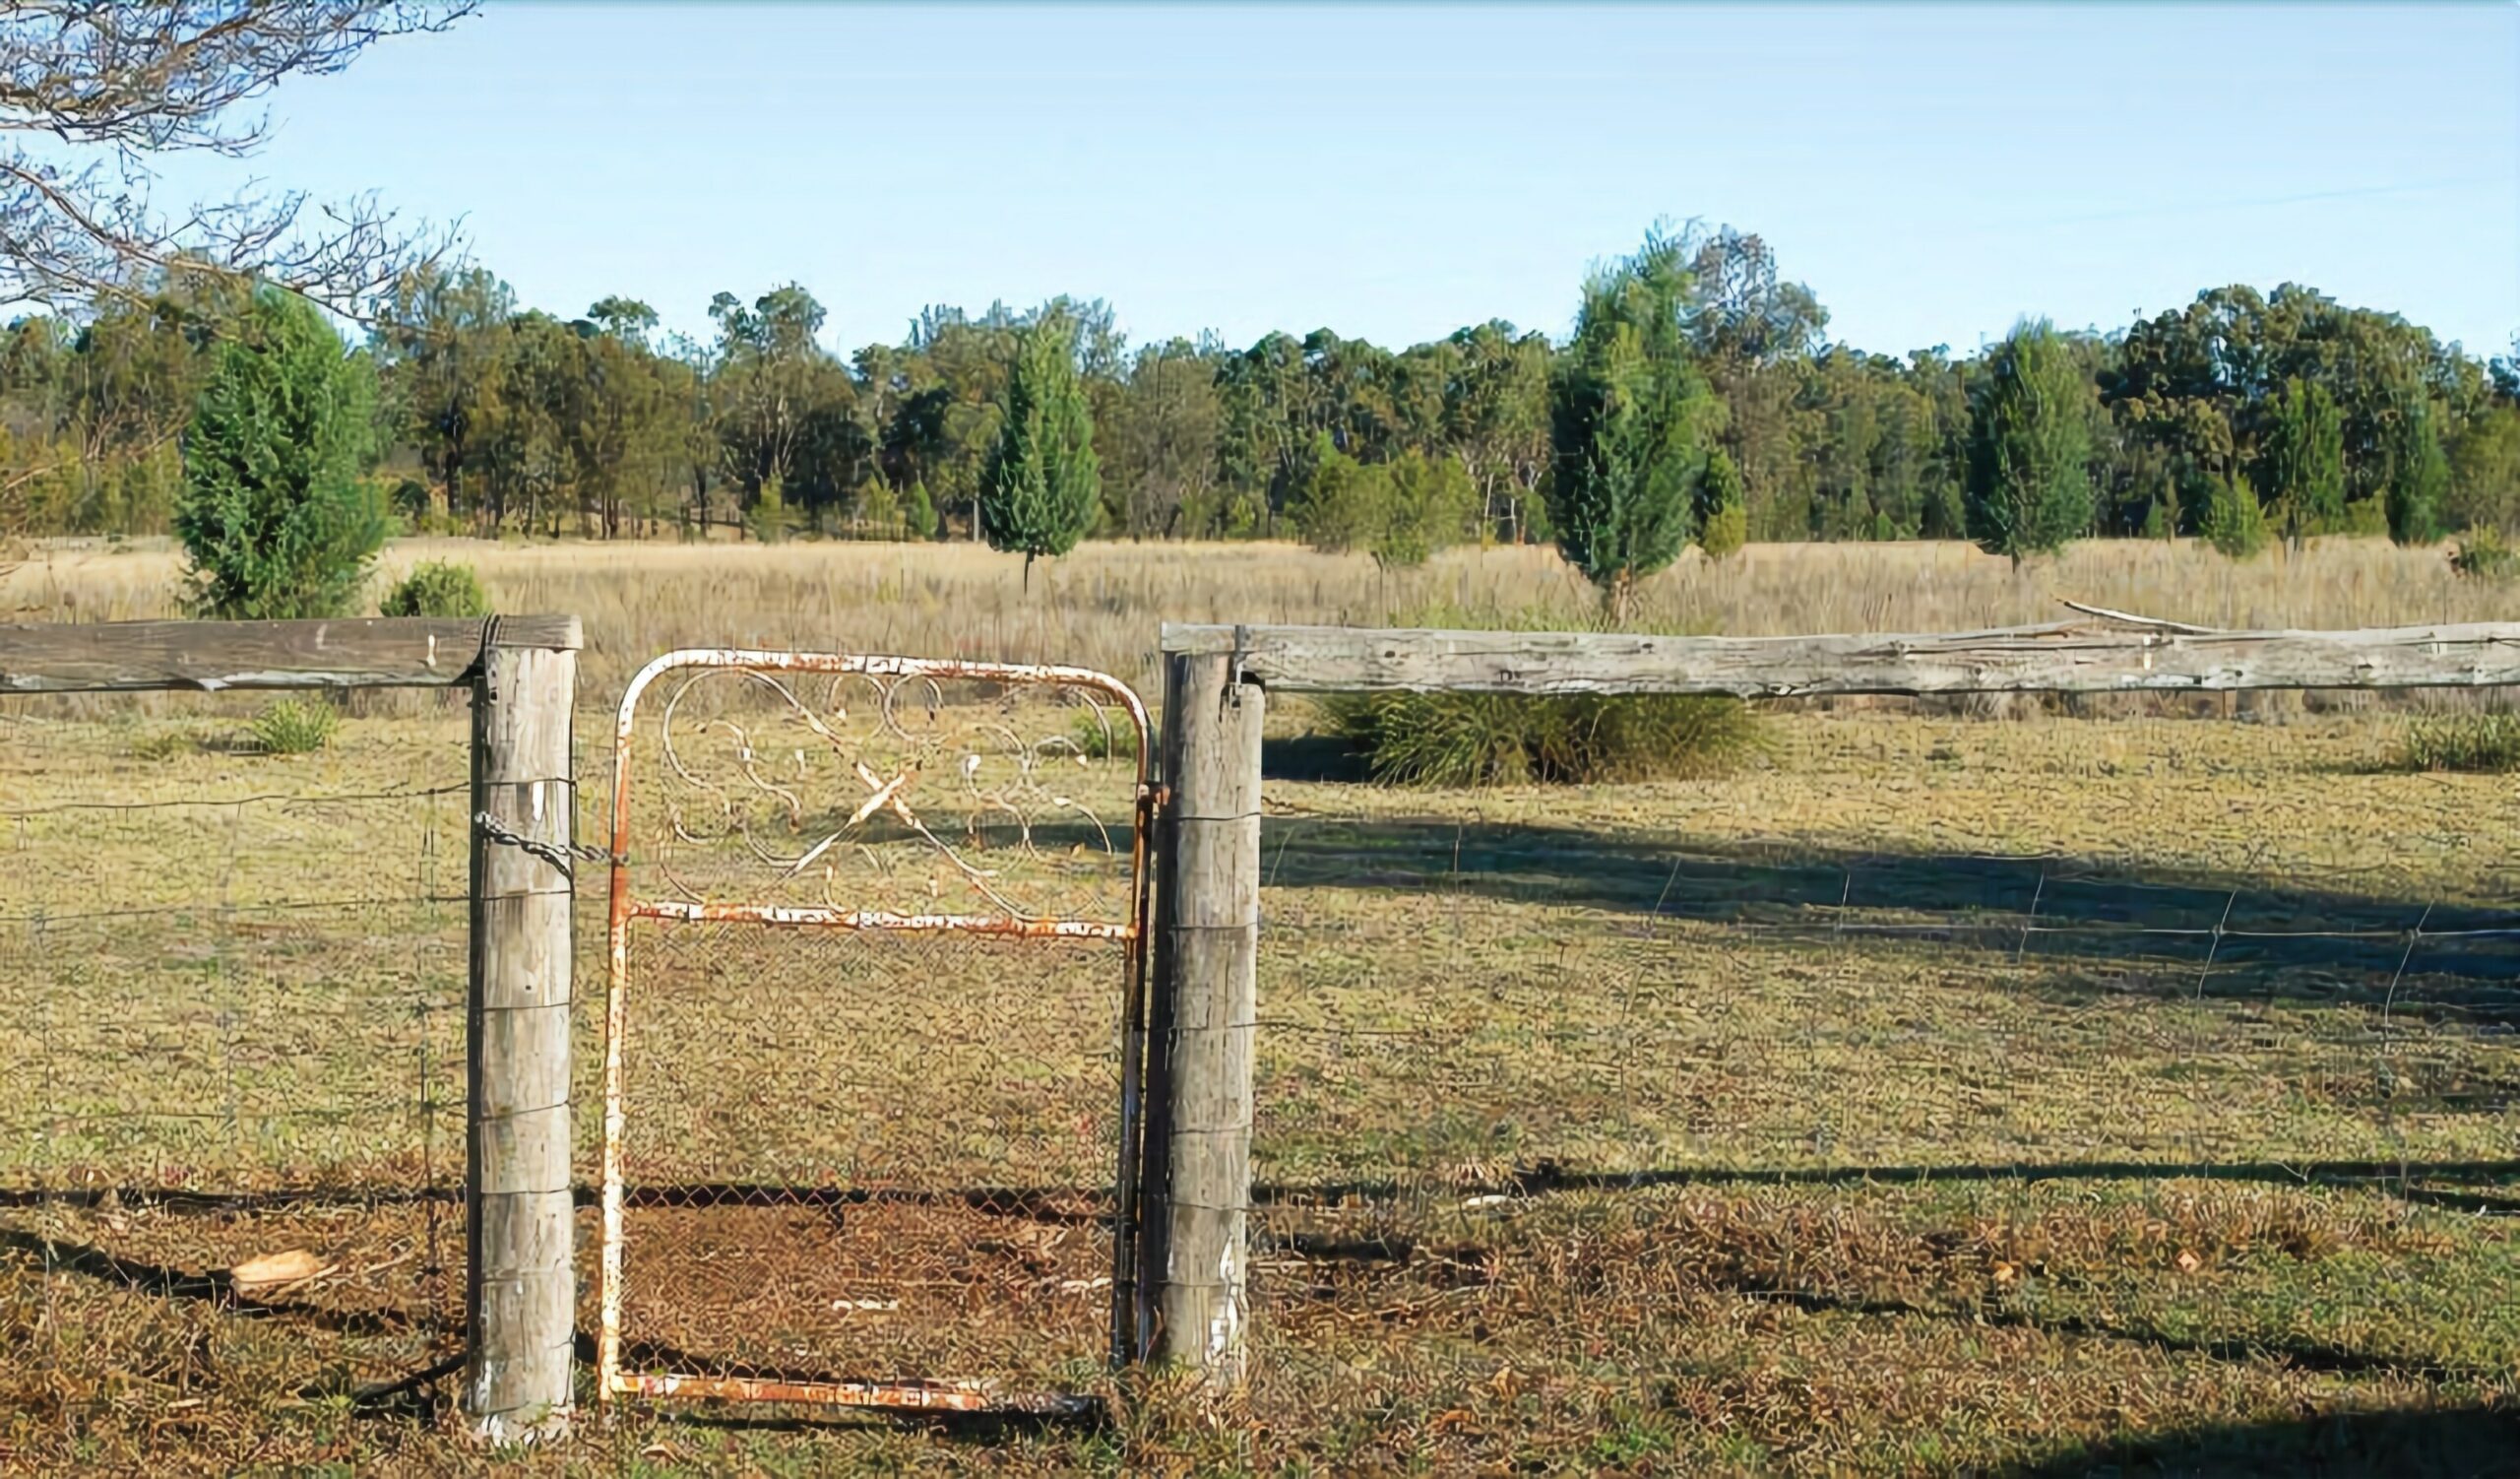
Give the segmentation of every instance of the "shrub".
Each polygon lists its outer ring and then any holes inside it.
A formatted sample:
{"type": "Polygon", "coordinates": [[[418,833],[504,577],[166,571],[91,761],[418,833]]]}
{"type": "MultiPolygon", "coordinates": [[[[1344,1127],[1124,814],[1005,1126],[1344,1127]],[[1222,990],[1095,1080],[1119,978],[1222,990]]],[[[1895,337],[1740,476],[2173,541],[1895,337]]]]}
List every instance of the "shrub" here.
{"type": "Polygon", "coordinates": [[[1436,787],[1540,784],[1588,785],[1701,776],[1725,771],[1757,747],[1755,716],[1737,700],[1680,695],[1575,695],[1540,697],[1505,694],[1437,692],[1336,696],[1322,705],[1334,729],[1363,752],[1374,779],[1384,784],[1436,787]]]}
{"type": "Polygon", "coordinates": [[[1369,552],[1384,568],[1422,565],[1432,552],[1464,542],[1477,518],[1480,497],[1462,465],[1450,458],[1431,458],[1413,448],[1382,470],[1387,494],[1382,518],[1365,543],[1369,552]]]}
{"type": "Polygon", "coordinates": [[[1091,760],[1135,759],[1138,751],[1138,732],[1124,713],[1112,710],[1100,714],[1090,711],[1076,714],[1068,738],[1076,745],[1076,751],[1091,760]]]}
{"type": "Polygon", "coordinates": [[[745,517],[747,528],[757,541],[764,544],[778,544],[793,531],[795,521],[784,497],[784,485],[780,477],[772,476],[761,484],[745,517]]]}
{"type": "Polygon", "coordinates": [[[2389,529],[2386,511],[2381,499],[2376,496],[2348,502],[2339,532],[2355,538],[2377,538],[2387,536],[2389,529]]]}
{"type": "Polygon", "coordinates": [[[1710,559],[1723,559],[1746,545],[1747,525],[1742,482],[1735,463],[1720,446],[1711,452],[1700,475],[1698,500],[1700,523],[1698,543],[1703,553],[1710,559]]]}
{"type": "MultiPolygon", "coordinates": [[[[1362,753],[1373,779],[1382,784],[1438,787],[1537,784],[1604,784],[1719,774],[1756,753],[1764,740],[1755,713],[1737,699],[1687,695],[1595,695],[1536,696],[1441,691],[1333,696],[1319,705],[1330,727],[1362,753]]],[[[1603,620],[1574,621],[1543,611],[1524,611],[1500,620],[1438,609],[1401,617],[1406,625],[1515,630],[1616,629],[1603,620]]]]}
{"type": "Polygon", "coordinates": [[[2448,557],[2453,569],[2463,577],[2503,580],[2520,573],[2520,553],[2504,543],[2498,532],[2488,526],[2467,530],[2448,557]]]}
{"type": "Polygon", "coordinates": [[[1703,552],[1711,559],[1722,559],[1739,551],[1747,543],[1746,509],[1738,502],[1720,508],[1709,516],[1701,531],[1699,541],[1703,552]]]}
{"type": "Polygon", "coordinates": [[[2438,537],[2438,513],[2448,494],[2449,467],[2441,441],[2432,421],[2428,401],[2420,392],[2409,397],[2397,415],[2387,422],[2384,437],[2388,473],[2381,496],[2390,538],[2402,547],[2428,543],[2438,537]]]}
{"type": "Polygon", "coordinates": [[[173,523],[188,555],[188,591],[193,608],[204,616],[262,619],[332,616],[349,611],[387,532],[379,492],[357,476],[372,430],[373,374],[364,356],[351,354],[318,309],[294,295],[268,289],[258,291],[232,338],[222,344],[184,442],[185,488],[173,523]]]}
{"type": "Polygon", "coordinates": [[[913,538],[927,540],[941,539],[944,533],[940,516],[922,480],[914,480],[904,511],[909,532],[913,538]]]}
{"type": "Polygon", "coordinates": [[[1466,541],[1476,519],[1479,501],[1475,486],[1456,461],[1430,458],[1414,449],[1389,464],[1364,465],[1339,451],[1326,434],[1317,434],[1310,459],[1313,468],[1288,512],[1307,546],[1333,553],[1361,547],[1385,568],[1422,565],[1432,552],[1466,541]]]}
{"type": "Polygon", "coordinates": [[[130,752],[134,758],[148,762],[161,762],[207,748],[207,738],[197,726],[187,724],[166,728],[157,728],[144,731],[132,743],[130,752]]]}
{"type": "Polygon", "coordinates": [[[2268,540],[2268,527],[2254,491],[2245,478],[2230,477],[2217,480],[2200,522],[2200,534],[2213,548],[2233,558],[2248,558],[2263,549],[2268,540]]]}
{"type": "Polygon", "coordinates": [[[1306,546],[1325,552],[1344,552],[1362,546],[1385,516],[1391,493],[1383,470],[1364,465],[1338,450],[1327,433],[1316,433],[1309,460],[1312,467],[1286,511],[1306,546]]]}
{"type": "Polygon", "coordinates": [[[1247,491],[1232,494],[1223,503],[1216,530],[1222,538],[1238,540],[1250,538],[1263,527],[1266,504],[1262,499],[1247,491]]]}
{"type": "Polygon", "coordinates": [[[429,561],[420,563],[387,595],[380,608],[383,616],[483,617],[490,613],[490,602],[472,567],[455,562],[429,561]]]}
{"type": "Polygon", "coordinates": [[[2391,768],[2423,772],[2505,773],[2520,770],[2520,712],[2490,711],[2414,720],[2409,725],[2391,768]]]}
{"type": "Polygon", "coordinates": [[[275,701],[252,722],[251,733],[258,747],[267,754],[291,755],[311,752],[328,746],[339,726],[339,711],[322,699],[291,696],[275,701]]]}
{"type": "Polygon", "coordinates": [[[879,476],[869,476],[860,485],[855,495],[855,515],[863,525],[872,526],[880,538],[899,538],[904,532],[904,514],[900,500],[889,483],[879,476]]]}
{"type": "Polygon", "coordinates": [[[385,497],[385,502],[392,515],[409,531],[426,531],[432,522],[432,514],[436,503],[428,486],[419,481],[407,477],[396,482],[385,497]]]}

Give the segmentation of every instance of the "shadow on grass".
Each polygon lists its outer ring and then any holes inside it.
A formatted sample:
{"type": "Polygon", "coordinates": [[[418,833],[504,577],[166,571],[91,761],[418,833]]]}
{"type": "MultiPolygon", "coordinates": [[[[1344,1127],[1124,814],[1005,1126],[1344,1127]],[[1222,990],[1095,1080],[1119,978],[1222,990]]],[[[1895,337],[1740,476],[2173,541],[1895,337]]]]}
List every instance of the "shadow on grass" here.
{"type": "Polygon", "coordinates": [[[1309,734],[1266,740],[1262,746],[1262,780],[1302,783],[1362,783],[1371,780],[1369,758],[1353,741],[1335,735],[1309,734]]]}
{"type": "MultiPolygon", "coordinates": [[[[2298,1188],[2329,1187],[2377,1190],[2408,1200],[2461,1211],[2507,1215],[2520,1209],[2520,1199],[2478,1189],[2520,1182],[2520,1160],[2269,1162],[2207,1163],[2105,1161],[1757,1169],[1667,1168],[1613,1172],[1576,1170],[1545,1160],[1493,1183],[1446,1187],[1447,1196],[1595,1192],[1680,1187],[1790,1187],[2066,1181],[2118,1182],[2192,1180],[2298,1188]]],[[[1261,1206],[1336,1205],[1348,1200],[1391,1200],[1407,1193],[1399,1182],[1257,1183],[1251,1199],[1261,1206]]]]}
{"type": "MultiPolygon", "coordinates": [[[[224,1316],[302,1327],[349,1337],[382,1337],[423,1333],[447,1338],[461,1333],[426,1312],[415,1314],[394,1309],[335,1309],[300,1299],[247,1300],[238,1298],[228,1279],[219,1272],[196,1272],[111,1253],[100,1247],[46,1238],[18,1229],[0,1229],[0,1258],[49,1275],[73,1275],[172,1304],[207,1305],[224,1316]]],[[[460,1351],[415,1370],[378,1383],[343,1387],[339,1373],[297,1388],[302,1401],[345,1395],[360,1413],[432,1419],[446,1404],[438,1384],[462,1369],[464,1358],[460,1351]]]]}
{"type": "Polygon", "coordinates": [[[1998,1471],[2007,1479],[2183,1479],[2301,1476],[2347,1479],[2351,1476],[2501,1476],[2520,1472],[2520,1414],[2478,1407],[2426,1410],[2334,1412],[2252,1424],[2218,1425],[2092,1447],[2079,1446],[2047,1458],[1998,1471]]]}
{"type": "MultiPolygon", "coordinates": [[[[1672,1167],[1611,1171],[1572,1168],[1546,1157],[1493,1181],[1446,1185],[1446,1195],[1586,1193],[1686,1187],[1773,1187],[1993,1183],[2199,1181],[2377,1190],[2405,1199],[2488,1216],[2520,1213],[2520,1196],[2485,1190],[2520,1184],[2520,1159],[2209,1162],[2075,1161],[1757,1168],[1672,1167]]],[[[955,1206],[1014,1220],[1057,1225],[1098,1226],[1110,1217],[1110,1188],[1074,1186],[904,1188],[719,1181],[628,1187],[624,1203],[631,1208],[758,1207],[845,1208],[875,1203],[955,1206]]],[[[0,1189],[0,1208],[122,1206],[185,1215],[221,1215],[332,1205],[461,1202],[461,1191],[443,1187],[396,1191],[361,1186],[228,1191],[99,1186],[66,1189],[0,1189]]],[[[54,1242],[54,1267],[171,1297],[220,1298],[225,1287],[215,1277],[125,1259],[95,1248],[54,1242]]],[[[1399,1181],[1256,1181],[1251,1191],[1254,1206],[1299,1206],[1400,1198],[1413,1190],[1399,1181]]],[[[41,1258],[47,1240],[24,1231],[0,1230],[0,1252],[41,1258]]],[[[600,1188],[580,1182],[572,1199],[581,1210],[600,1205],[600,1188]]]]}
{"type": "Polygon", "coordinates": [[[1718,1280],[1731,1293],[1810,1313],[1888,1318],[1960,1319],[1976,1325],[2020,1329],[2045,1334],[2134,1343],[2169,1353],[2227,1363],[2277,1361],[2307,1371],[2354,1376],[2391,1375],[2432,1382],[2481,1379],[2492,1375],[2412,1356],[2359,1350],[2326,1342],[2297,1338],[2206,1338],[2174,1334],[2153,1326],[2114,1324],[2075,1316],[2039,1315],[1979,1305],[1933,1306],[1893,1299],[1859,1299],[1767,1284],[1747,1279],[1718,1280]]]}
{"type": "Polygon", "coordinates": [[[1713,925],[1813,942],[1865,938],[1961,943],[2046,965],[2023,984],[2063,997],[2140,995],[2188,999],[2280,998],[2331,1004],[2383,1006],[2413,1016],[2520,1026],[2520,912],[2379,896],[2336,884],[2171,873],[2140,878],[2120,865],[2079,858],[1853,851],[1617,834],[1558,825],[1425,818],[1267,817],[1262,826],[1264,920],[1270,888],[1330,888],[1453,895],[1590,910],[1627,917],[1642,935],[1659,920],[1713,925]]]}
{"type": "Polygon", "coordinates": [[[120,1255],[97,1247],[48,1239],[22,1230],[0,1229],[0,1254],[51,1273],[72,1274],[122,1287],[137,1294],[178,1302],[206,1303],[241,1318],[295,1321],[346,1335],[391,1335],[437,1328],[434,1318],[392,1309],[334,1309],[294,1300],[247,1301],[238,1299],[224,1274],[196,1272],[120,1255]]]}

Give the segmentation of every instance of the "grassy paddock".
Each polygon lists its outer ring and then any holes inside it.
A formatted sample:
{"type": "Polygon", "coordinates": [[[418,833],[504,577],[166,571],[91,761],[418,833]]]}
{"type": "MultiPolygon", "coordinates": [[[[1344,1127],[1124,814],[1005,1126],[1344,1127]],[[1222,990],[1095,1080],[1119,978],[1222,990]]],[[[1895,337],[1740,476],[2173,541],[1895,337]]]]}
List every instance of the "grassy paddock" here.
{"type": "MultiPolygon", "coordinates": [[[[850,941],[713,927],[641,935],[633,1059],[633,1339],[733,1364],[1084,1383],[1114,1399],[1102,1429],[727,1425],[639,1417],[523,1465],[542,1471],[1773,1472],[2489,1472],[2515,1432],[2514,945],[2501,935],[2520,803],[2503,775],[2397,770],[2403,716],[2294,705],[2279,724],[2199,724],[2083,704],[2017,725],[1857,705],[1775,716],[1764,751],[1728,776],[1578,790],[1392,793],[1330,781],[1306,711],[1275,706],[1264,865],[1254,1390],[1221,1433],[1183,1420],[1176,1394],[1111,1392],[1094,1374],[1106,1248],[1094,1224],[1112,1113],[1114,962],[1087,951],[850,941]]],[[[119,706],[12,703],[0,721],[0,1039],[8,1164],[0,1208],[0,1466],[22,1472],[486,1468],[416,1392],[354,1396],[450,1349],[462,1275],[449,1214],[461,1145],[461,796],[342,800],[462,783],[461,700],[350,716],[311,754],[255,753],[251,701],[186,696],[119,706]],[[249,1255],[304,1247],[335,1270],[302,1288],[242,1300],[219,1272],[249,1255]],[[181,804],[149,811],[48,809],[70,801],[181,804]]],[[[667,646],[726,639],[1087,659],[1143,677],[1157,615],[1336,621],[1441,600],[1580,602],[1534,555],[1463,553],[1389,595],[1363,565],[1290,551],[1095,547],[1019,596],[1012,563],[968,550],[482,548],[472,554],[503,606],[578,610],[593,633],[583,744],[635,661],[667,646]]],[[[2323,607],[2274,559],[2237,568],[2181,547],[2094,547],[2025,579],[1954,549],[1765,550],[1656,587],[1733,630],[1969,625],[2045,616],[2050,593],[2194,619],[2340,624],[2496,615],[2426,555],[2354,545],[2311,551],[2323,607]]],[[[808,798],[793,831],[771,793],[733,787],[724,746],[683,758],[742,798],[766,851],[790,857],[866,793],[842,770],[809,773],[753,696],[688,716],[742,726],[768,778],[808,798]]],[[[776,884],[784,901],[952,902],[961,879],[888,830],[776,884]]],[[[1091,826],[1064,811],[1029,854],[997,834],[969,854],[1002,891],[1085,913],[1108,896],[1091,826]]],[[[149,552],[60,556],[5,590],[86,614],[154,614],[149,552]]],[[[715,898],[759,881],[760,858],[724,844],[642,858],[715,898]]],[[[580,1092],[594,1087],[601,901],[581,914],[580,1092]]],[[[1107,808],[1114,783],[1080,763],[1058,794],[1107,808]]],[[[663,784],[641,792],[643,836],[663,825],[663,784]]]]}

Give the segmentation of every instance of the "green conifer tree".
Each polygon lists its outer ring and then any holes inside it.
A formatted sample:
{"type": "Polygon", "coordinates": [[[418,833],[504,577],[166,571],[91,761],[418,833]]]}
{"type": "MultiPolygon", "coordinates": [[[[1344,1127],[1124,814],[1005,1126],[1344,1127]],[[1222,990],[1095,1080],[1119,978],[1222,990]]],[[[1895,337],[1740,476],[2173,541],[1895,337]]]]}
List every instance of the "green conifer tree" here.
{"type": "Polygon", "coordinates": [[[1989,354],[1985,380],[1973,398],[1967,452],[1966,519],[1969,536],[1988,552],[2008,556],[2016,567],[2026,555],[2054,551],[2088,530],[2094,511],[2088,469],[2090,385],[2051,326],[2043,320],[2021,325],[1989,354]]]}
{"type": "Polygon", "coordinates": [[[993,548],[1024,553],[1026,586],[1035,559],[1069,552],[1093,524],[1100,501],[1100,473],[1090,410],[1076,371],[1076,327],[1055,313],[1028,326],[1018,337],[999,436],[983,468],[978,511],[982,534],[993,548]]]}
{"type": "Polygon", "coordinates": [[[1693,496],[1707,432],[1719,408],[1688,353],[1683,321],[1690,285],[1684,241],[1656,230],[1637,253],[1587,282],[1574,337],[1552,378],[1550,405],[1552,472],[1547,500],[1550,523],[1561,554],[1599,589],[1613,621],[1626,620],[1637,581],[1666,567],[1688,543],[1694,524],[1693,496]]]}
{"type": "Polygon", "coordinates": [[[309,618],[351,611],[389,526],[380,496],[357,476],[372,435],[375,379],[366,355],[350,353],[318,309],[297,295],[267,288],[258,290],[220,348],[183,445],[185,486],[174,514],[174,529],[187,553],[187,586],[192,608],[205,616],[245,619],[309,618]]]}

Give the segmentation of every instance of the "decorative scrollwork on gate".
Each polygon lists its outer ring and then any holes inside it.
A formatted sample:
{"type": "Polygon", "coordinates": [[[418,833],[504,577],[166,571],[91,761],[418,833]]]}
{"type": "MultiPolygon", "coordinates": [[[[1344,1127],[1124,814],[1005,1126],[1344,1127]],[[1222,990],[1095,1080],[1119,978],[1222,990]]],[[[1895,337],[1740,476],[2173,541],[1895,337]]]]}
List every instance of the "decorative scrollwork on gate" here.
{"type": "Polygon", "coordinates": [[[661,787],[639,823],[650,835],[636,840],[668,888],[696,904],[736,884],[757,895],[765,879],[804,903],[866,903],[870,889],[903,908],[976,910],[1024,920],[1080,914],[1101,895],[1116,910],[1134,838],[1138,747],[1146,741],[1141,718],[1107,692],[1080,683],[1000,682],[932,663],[912,672],[785,673],[752,668],[697,668],[677,676],[657,716],[661,787]]]}

